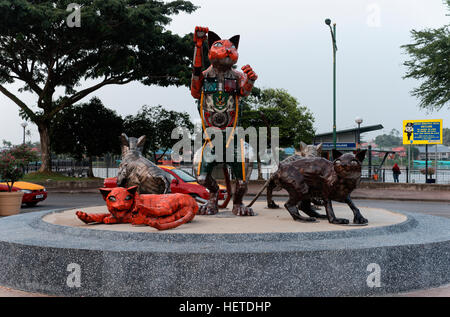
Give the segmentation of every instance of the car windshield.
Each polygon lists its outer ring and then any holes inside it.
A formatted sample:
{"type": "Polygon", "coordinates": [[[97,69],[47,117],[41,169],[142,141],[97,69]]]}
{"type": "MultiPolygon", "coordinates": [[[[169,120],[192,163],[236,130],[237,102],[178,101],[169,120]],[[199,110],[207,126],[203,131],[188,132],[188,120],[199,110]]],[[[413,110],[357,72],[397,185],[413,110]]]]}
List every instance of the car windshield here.
{"type": "Polygon", "coordinates": [[[196,178],[188,173],[184,171],[176,169],[172,169],[174,170],[170,170],[174,173],[182,180],[185,182],[196,182],[196,178]]]}
{"type": "Polygon", "coordinates": [[[174,179],[176,178],[170,173],[166,171],[164,171],[164,174],[169,181],[170,182],[174,179]]]}

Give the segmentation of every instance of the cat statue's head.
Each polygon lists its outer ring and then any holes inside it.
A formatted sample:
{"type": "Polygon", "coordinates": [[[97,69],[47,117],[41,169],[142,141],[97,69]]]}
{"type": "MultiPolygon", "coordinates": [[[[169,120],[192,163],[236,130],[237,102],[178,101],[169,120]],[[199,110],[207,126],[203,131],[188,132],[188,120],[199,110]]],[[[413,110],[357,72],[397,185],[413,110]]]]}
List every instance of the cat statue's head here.
{"type": "Polygon", "coordinates": [[[116,218],[120,220],[130,216],[132,211],[135,200],[135,196],[138,188],[137,186],[132,186],[134,187],[126,188],[119,187],[113,188],[103,188],[99,189],[106,203],[109,212],[116,218]]]}
{"type": "Polygon", "coordinates": [[[125,134],[124,133],[120,136],[122,155],[123,156],[130,152],[134,152],[138,154],[142,154],[145,142],[146,142],[146,136],[142,136],[138,139],[133,137],[129,137],[125,134]]]}
{"type": "Polygon", "coordinates": [[[238,50],[240,35],[233,36],[232,38],[223,40],[215,33],[209,30],[208,36],[209,52],[208,56],[211,63],[214,67],[221,69],[231,69],[233,65],[237,63],[239,57],[238,50]]]}
{"type": "Polygon", "coordinates": [[[296,151],[296,154],[301,156],[304,157],[310,158],[315,157],[321,157],[322,152],[322,148],[323,144],[322,143],[318,145],[308,145],[303,142],[300,142],[300,148],[299,146],[300,151],[296,151]]]}
{"type": "Polygon", "coordinates": [[[368,150],[359,151],[355,154],[351,153],[346,153],[344,154],[337,150],[333,150],[332,153],[334,159],[333,164],[334,169],[339,178],[356,179],[361,177],[362,163],[368,150]]]}

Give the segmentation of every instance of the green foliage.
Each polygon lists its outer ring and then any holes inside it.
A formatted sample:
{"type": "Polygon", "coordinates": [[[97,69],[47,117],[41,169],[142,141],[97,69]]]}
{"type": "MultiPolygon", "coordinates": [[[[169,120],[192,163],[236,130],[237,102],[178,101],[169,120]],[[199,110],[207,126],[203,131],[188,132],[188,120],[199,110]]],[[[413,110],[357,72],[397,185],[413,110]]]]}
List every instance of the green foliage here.
{"type": "Polygon", "coordinates": [[[39,159],[39,157],[36,151],[33,150],[30,146],[25,144],[20,144],[22,145],[15,146],[10,149],[9,152],[12,155],[16,158],[23,161],[26,164],[40,160],[39,159]]]}
{"type": "Polygon", "coordinates": [[[167,151],[175,145],[178,140],[172,140],[171,135],[173,130],[178,127],[188,128],[193,133],[194,124],[191,122],[189,114],[185,112],[169,111],[163,108],[161,105],[151,107],[146,105],[135,115],[125,117],[124,124],[124,131],[128,136],[137,137],[144,135],[146,135],[147,139],[144,148],[144,154],[151,154],[156,163],[159,159],[156,155],[156,152],[160,150],[167,151]]]}
{"type": "Polygon", "coordinates": [[[11,192],[14,183],[23,177],[24,168],[28,163],[37,159],[37,154],[33,151],[28,146],[24,145],[20,145],[4,151],[0,152],[0,179],[7,182],[8,191],[11,192]]]}
{"type": "Polygon", "coordinates": [[[57,154],[69,154],[76,159],[80,159],[84,156],[88,157],[101,156],[107,153],[120,153],[120,146],[119,137],[122,132],[123,119],[114,111],[106,108],[98,98],[94,97],[87,103],[77,105],[71,108],[67,108],[57,114],[51,125],[51,130],[52,150],[57,154]]]}
{"type": "Polygon", "coordinates": [[[278,127],[280,132],[280,146],[285,147],[298,146],[302,141],[308,144],[312,142],[315,132],[313,127],[314,119],[312,114],[307,107],[299,105],[298,100],[283,89],[259,89],[255,87],[250,96],[242,101],[242,113],[240,121],[241,126],[245,128],[252,127],[278,127]]]}
{"type": "MultiPolygon", "coordinates": [[[[445,26],[437,29],[427,29],[420,31],[412,30],[411,33],[414,43],[401,46],[411,58],[403,64],[408,68],[407,73],[404,78],[413,78],[421,81],[420,86],[412,90],[411,94],[420,99],[420,107],[433,111],[442,109],[446,104],[450,109],[450,62],[450,25],[445,26]]],[[[446,0],[447,4],[450,10],[450,0],[446,0]]]]}
{"type": "Polygon", "coordinates": [[[171,21],[170,17],[182,12],[192,13],[196,8],[190,1],[126,0],[42,0],[38,1],[16,0],[0,0],[0,91],[18,105],[21,115],[37,124],[41,138],[43,170],[50,170],[50,143],[48,130],[51,121],[58,112],[74,104],[93,92],[107,85],[117,84],[122,85],[135,80],[147,85],[188,85],[191,71],[190,67],[193,47],[191,36],[180,37],[165,28],[171,21]],[[23,84],[20,91],[29,91],[35,95],[37,102],[33,105],[27,104],[2,84],[18,82],[23,84]],[[71,13],[66,10],[68,5],[73,2],[81,4],[81,27],[69,27],[66,21],[71,13]],[[80,84],[87,79],[96,82],[85,89],[79,89],[80,84]],[[65,89],[65,95],[58,99],[54,95],[58,88],[65,89]]]}
{"type": "Polygon", "coordinates": [[[443,131],[443,144],[447,146],[450,146],[450,128],[444,128],[443,131]]]}

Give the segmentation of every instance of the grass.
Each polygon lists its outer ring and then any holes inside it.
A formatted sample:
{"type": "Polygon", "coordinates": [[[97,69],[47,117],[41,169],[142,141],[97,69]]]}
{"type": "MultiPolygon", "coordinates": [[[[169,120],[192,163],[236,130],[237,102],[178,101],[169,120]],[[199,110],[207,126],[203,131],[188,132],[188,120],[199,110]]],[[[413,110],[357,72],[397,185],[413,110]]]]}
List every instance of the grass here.
{"type": "Polygon", "coordinates": [[[82,182],[96,180],[101,180],[101,178],[82,178],[72,177],[66,176],[62,174],[53,172],[33,172],[35,173],[30,173],[25,175],[22,180],[28,182],[44,182],[48,180],[59,181],[77,181],[82,182]]]}

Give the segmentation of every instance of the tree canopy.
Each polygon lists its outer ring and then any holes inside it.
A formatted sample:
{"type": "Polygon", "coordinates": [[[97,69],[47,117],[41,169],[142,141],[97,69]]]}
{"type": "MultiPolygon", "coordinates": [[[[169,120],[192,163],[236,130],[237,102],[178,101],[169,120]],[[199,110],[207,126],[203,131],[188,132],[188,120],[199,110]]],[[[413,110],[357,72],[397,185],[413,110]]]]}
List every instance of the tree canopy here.
{"type": "Polygon", "coordinates": [[[278,127],[280,135],[279,143],[281,147],[298,147],[301,141],[307,143],[311,143],[315,134],[313,126],[314,118],[312,114],[308,108],[300,105],[298,100],[283,89],[275,89],[271,88],[265,89],[260,89],[255,87],[250,96],[242,101],[242,115],[240,121],[241,126],[245,128],[251,127],[278,127]]]}
{"type": "Polygon", "coordinates": [[[444,128],[443,131],[443,144],[447,146],[450,146],[450,128],[444,128]]]}
{"type": "Polygon", "coordinates": [[[76,0],[80,7],[80,26],[76,27],[67,22],[69,15],[74,13],[67,10],[71,0],[42,0],[38,1],[16,0],[1,0],[0,5],[0,85],[0,92],[7,96],[19,107],[21,115],[35,123],[38,127],[41,141],[42,163],[41,171],[50,170],[50,145],[49,126],[56,114],[66,108],[71,106],[93,92],[107,85],[117,84],[122,85],[136,80],[148,85],[185,85],[189,83],[192,46],[191,36],[180,37],[165,28],[171,21],[170,16],[183,12],[192,13],[196,8],[190,1],[126,0],[76,0]],[[26,103],[4,84],[19,82],[23,84],[20,92],[27,91],[35,95],[36,103],[31,105],[26,103]],[[63,88],[65,92],[63,96],[56,95],[57,88],[63,88]],[[87,85],[80,88],[82,82],[87,85]]]}
{"type": "MultiPolygon", "coordinates": [[[[419,31],[415,30],[410,31],[414,42],[411,44],[401,46],[411,58],[403,64],[407,67],[407,72],[404,78],[413,78],[421,81],[420,86],[412,90],[411,94],[420,100],[419,107],[429,110],[440,110],[445,106],[450,107],[450,24],[437,29],[427,29],[419,31]]],[[[446,0],[447,5],[450,10],[450,0],[446,0]]]]}
{"type": "Polygon", "coordinates": [[[378,135],[375,139],[375,143],[381,148],[390,148],[402,146],[403,140],[401,136],[399,131],[393,128],[389,134],[378,135]]]}
{"type": "MultiPolygon", "coordinates": [[[[74,158],[79,160],[86,156],[92,163],[92,157],[97,156],[101,156],[107,153],[120,153],[120,146],[119,137],[122,132],[123,119],[114,111],[106,108],[98,98],[94,97],[87,103],[80,104],[63,110],[57,114],[51,128],[52,151],[58,154],[69,154],[74,158]]],[[[91,168],[89,177],[93,177],[91,168]]]]}

